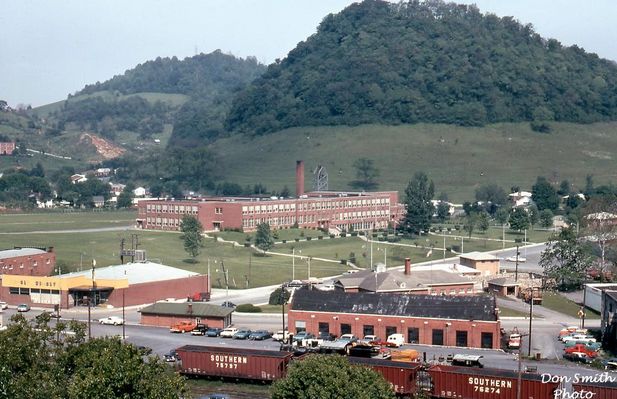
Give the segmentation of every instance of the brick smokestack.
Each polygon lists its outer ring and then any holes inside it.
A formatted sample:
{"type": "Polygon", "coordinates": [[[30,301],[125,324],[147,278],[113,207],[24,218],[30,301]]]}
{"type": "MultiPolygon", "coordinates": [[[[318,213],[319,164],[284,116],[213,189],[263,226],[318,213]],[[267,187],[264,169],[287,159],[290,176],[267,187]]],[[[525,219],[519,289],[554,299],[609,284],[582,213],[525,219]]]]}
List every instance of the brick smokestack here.
{"type": "Polygon", "coordinates": [[[411,263],[410,258],[405,258],[405,267],[404,271],[405,275],[410,275],[411,269],[411,263]]]}
{"type": "Polygon", "coordinates": [[[304,195],[304,163],[302,160],[298,160],[297,162],[296,160],[296,197],[300,197],[300,196],[304,195]]]}

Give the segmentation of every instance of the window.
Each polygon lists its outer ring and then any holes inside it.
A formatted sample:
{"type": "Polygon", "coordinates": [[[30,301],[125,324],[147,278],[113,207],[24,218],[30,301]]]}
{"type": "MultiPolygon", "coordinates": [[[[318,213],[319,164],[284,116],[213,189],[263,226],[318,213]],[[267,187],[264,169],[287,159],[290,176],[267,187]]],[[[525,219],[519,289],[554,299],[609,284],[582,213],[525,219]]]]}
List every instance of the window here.
{"type": "Polygon", "coordinates": [[[444,333],[443,329],[433,329],[432,332],[432,345],[443,345],[444,339],[444,333]]]}
{"type": "Polygon", "coordinates": [[[12,295],[18,295],[19,293],[19,288],[17,287],[10,287],[9,289],[9,293],[12,295]]]}
{"type": "Polygon", "coordinates": [[[297,321],[295,322],[296,334],[303,331],[306,331],[306,322],[304,321],[297,321]]]}
{"type": "Polygon", "coordinates": [[[223,212],[223,208],[217,207],[215,209],[215,214],[222,214],[223,212]]]}
{"type": "Polygon", "coordinates": [[[481,348],[489,349],[493,348],[493,333],[487,332],[482,332],[481,335],[481,348]]]}
{"type": "Polygon", "coordinates": [[[461,347],[467,347],[468,345],[468,332],[466,331],[458,331],[457,329],[456,334],[456,346],[461,347]]]}
{"type": "Polygon", "coordinates": [[[372,325],[364,325],[363,328],[363,336],[371,335],[375,335],[374,330],[374,326],[372,325]]]}
{"type": "Polygon", "coordinates": [[[411,327],[409,328],[408,329],[408,337],[407,341],[410,343],[414,344],[415,343],[419,343],[419,328],[411,327]]]}
{"type": "Polygon", "coordinates": [[[385,339],[391,335],[397,333],[397,329],[396,326],[387,326],[385,330],[386,334],[385,339]]]}
{"type": "Polygon", "coordinates": [[[318,327],[319,332],[322,333],[329,333],[329,323],[323,322],[319,322],[318,327]]]}
{"type": "Polygon", "coordinates": [[[352,333],[351,326],[350,324],[342,323],[341,324],[341,335],[344,334],[350,334],[352,333]]]}

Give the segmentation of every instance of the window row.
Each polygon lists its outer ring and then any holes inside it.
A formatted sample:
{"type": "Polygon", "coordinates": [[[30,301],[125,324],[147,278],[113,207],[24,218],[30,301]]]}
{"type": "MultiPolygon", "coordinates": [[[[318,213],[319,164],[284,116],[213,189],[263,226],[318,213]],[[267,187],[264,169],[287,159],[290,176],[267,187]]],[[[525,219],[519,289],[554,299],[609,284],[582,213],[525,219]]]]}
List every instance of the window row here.
{"type": "Polygon", "coordinates": [[[19,287],[9,287],[9,293],[13,295],[30,295],[30,293],[37,294],[52,294],[59,295],[60,291],[58,290],[42,289],[34,289],[19,287]]]}
{"type": "Polygon", "coordinates": [[[167,205],[151,204],[147,204],[146,207],[147,212],[167,213],[180,214],[198,214],[198,206],[180,205],[167,205]]]}

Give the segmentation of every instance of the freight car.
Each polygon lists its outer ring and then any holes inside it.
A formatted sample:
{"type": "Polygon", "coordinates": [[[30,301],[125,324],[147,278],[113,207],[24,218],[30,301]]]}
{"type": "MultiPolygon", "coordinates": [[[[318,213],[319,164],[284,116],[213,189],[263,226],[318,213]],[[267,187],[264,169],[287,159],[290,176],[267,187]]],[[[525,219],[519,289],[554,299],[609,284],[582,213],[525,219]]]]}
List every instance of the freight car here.
{"type": "MultiPolygon", "coordinates": [[[[429,368],[428,373],[432,382],[431,396],[435,398],[482,399],[517,399],[517,393],[518,373],[513,371],[497,369],[477,369],[461,367],[437,365],[429,368]]],[[[559,384],[551,382],[543,383],[541,376],[537,374],[523,373],[521,377],[521,399],[553,399],[559,384]]]]}
{"type": "MultiPolygon", "coordinates": [[[[612,381],[610,378],[606,378],[604,382],[572,382],[573,392],[570,393],[569,397],[583,399],[617,399],[617,382],[612,381]]],[[[567,391],[562,394],[558,397],[564,397],[568,396],[567,391]]]]}
{"type": "Polygon", "coordinates": [[[186,345],[175,350],[181,359],[180,373],[188,375],[207,376],[241,379],[270,382],[285,377],[288,364],[294,355],[289,352],[222,347],[212,347],[193,345],[186,345]]]}
{"type": "Polygon", "coordinates": [[[349,357],[349,364],[365,366],[370,368],[382,375],[391,385],[396,394],[410,396],[416,392],[416,383],[418,371],[423,367],[420,363],[398,362],[388,360],[367,358],[349,357]]]}

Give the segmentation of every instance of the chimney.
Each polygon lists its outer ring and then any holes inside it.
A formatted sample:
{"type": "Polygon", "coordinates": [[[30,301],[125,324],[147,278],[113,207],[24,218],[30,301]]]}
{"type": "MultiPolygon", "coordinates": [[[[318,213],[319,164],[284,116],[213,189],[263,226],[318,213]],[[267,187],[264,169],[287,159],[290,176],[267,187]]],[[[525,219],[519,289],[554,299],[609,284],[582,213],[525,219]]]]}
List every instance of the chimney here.
{"type": "Polygon", "coordinates": [[[405,275],[410,275],[411,269],[411,263],[410,258],[405,258],[405,267],[404,271],[405,275]]]}
{"type": "Polygon", "coordinates": [[[304,195],[304,163],[302,160],[298,160],[297,162],[296,160],[296,197],[300,198],[300,196],[304,195]]]}

